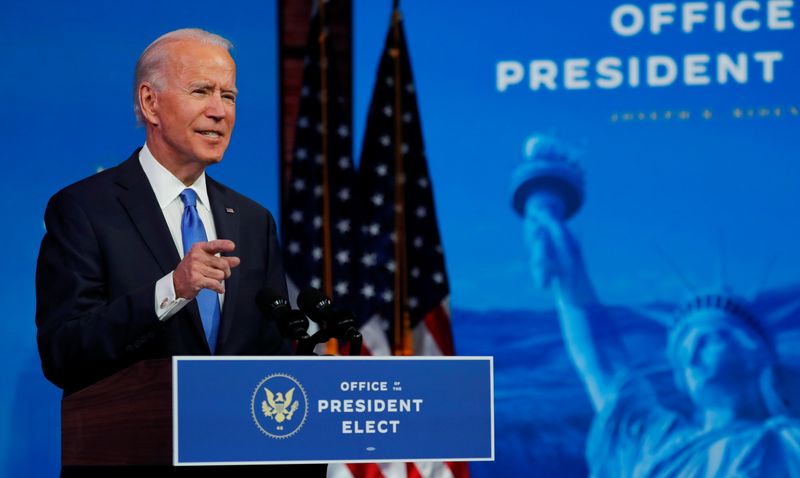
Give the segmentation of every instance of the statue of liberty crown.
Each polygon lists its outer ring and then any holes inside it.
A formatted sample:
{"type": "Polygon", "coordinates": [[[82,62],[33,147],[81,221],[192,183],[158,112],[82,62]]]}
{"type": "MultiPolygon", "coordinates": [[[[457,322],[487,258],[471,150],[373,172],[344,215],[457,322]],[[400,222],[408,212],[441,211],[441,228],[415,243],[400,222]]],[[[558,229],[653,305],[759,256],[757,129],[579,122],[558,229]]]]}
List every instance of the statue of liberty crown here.
{"type": "Polygon", "coordinates": [[[756,333],[766,340],[769,336],[755,317],[740,301],[729,295],[717,294],[707,294],[697,296],[682,305],[675,313],[677,325],[691,319],[694,312],[705,310],[718,310],[726,312],[729,316],[738,319],[756,333]]]}

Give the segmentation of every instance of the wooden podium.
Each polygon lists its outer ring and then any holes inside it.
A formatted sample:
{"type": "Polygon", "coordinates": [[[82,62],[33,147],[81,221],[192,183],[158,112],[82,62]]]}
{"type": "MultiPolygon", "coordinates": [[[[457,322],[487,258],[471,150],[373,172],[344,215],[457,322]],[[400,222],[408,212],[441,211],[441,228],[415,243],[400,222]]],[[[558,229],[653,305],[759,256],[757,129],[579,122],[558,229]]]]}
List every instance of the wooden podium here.
{"type": "Polygon", "coordinates": [[[172,362],[170,358],[140,362],[101,381],[62,399],[62,462],[63,466],[108,465],[172,465],[172,362]]]}

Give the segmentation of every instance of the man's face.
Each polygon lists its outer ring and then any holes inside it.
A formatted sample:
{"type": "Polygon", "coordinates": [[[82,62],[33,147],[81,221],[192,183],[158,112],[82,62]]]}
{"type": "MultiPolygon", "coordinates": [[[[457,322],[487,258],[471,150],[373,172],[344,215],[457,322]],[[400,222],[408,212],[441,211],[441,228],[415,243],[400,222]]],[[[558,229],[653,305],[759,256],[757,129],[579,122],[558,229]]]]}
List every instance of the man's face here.
{"type": "Polygon", "coordinates": [[[237,91],[235,85],[236,68],[233,60],[225,48],[190,40],[178,42],[170,46],[169,64],[165,66],[165,76],[161,90],[156,91],[155,109],[157,126],[152,129],[153,139],[157,145],[154,154],[160,161],[182,167],[194,164],[206,166],[220,161],[229,143],[235,120],[235,104],[237,91]]]}

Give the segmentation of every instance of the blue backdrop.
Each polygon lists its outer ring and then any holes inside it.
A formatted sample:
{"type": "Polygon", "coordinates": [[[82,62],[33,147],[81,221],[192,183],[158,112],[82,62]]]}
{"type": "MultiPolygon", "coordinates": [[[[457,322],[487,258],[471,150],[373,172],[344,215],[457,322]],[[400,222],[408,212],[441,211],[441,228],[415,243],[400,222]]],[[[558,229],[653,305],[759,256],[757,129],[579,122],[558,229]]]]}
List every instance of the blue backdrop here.
{"type": "MultiPolygon", "coordinates": [[[[745,299],[772,292],[770,310],[793,308],[800,277],[800,164],[796,163],[800,120],[800,42],[797,6],[783,7],[770,20],[766,0],[734,22],[732,12],[735,2],[726,2],[724,31],[716,31],[713,7],[687,34],[679,4],[672,23],[655,28],[645,1],[629,1],[643,11],[641,32],[624,36],[637,26],[637,13],[623,12],[616,31],[611,16],[620,3],[527,1],[473,4],[454,0],[402,2],[452,292],[453,322],[459,354],[496,355],[498,462],[473,466],[477,476],[499,476],[538,469],[540,475],[585,476],[587,468],[583,450],[593,411],[562,344],[551,291],[537,289],[531,281],[521,221],[510,208],[510,175],[522,161],[524,140],[535,132],[553,133],[582,152],[577,158],[586,174],[586,202],[568,226],[577,236],[598,294],[629,332],[628,341],[638,353],[664,348],[664,330],[655,319],[692,294],[684,281],[703,291],[725,285],[745,299]],[[740,52],[747,57],[746,80],[729,75],[725,85],[718,80],[719,54],[738,61],[740,52]],[[668,65],[655,70],[667,86],[648,86],[647,61],[664,65],[672,60],[678,69],[674,82],[663,80],[668,65]],[[621,83],[612,87],[614,74],[598,74],[602,59],[619,58],[621,83]],[[686,55],[708,55],[707,72],[686,73],[686,55]],[[531,77],[540,79],[555,65],[554,90],[544,80],[532,90],[531,77]],[[630,58],[639,60],[639,86],[631,86],[630,58]],[[574,76],[569,82],[563,72],[570,67],[574,76]]],[[[222,34],[234,41],[240,94],[235,135],[225,160],[210,173],[278,213],[276,3],[238,1],[222,10],[217,2],[142,2],[129,5],[100,2],[12,2],[0,18],[0,50],[4,66],[0,84],[8,94],[0,125],[3,139],[2,214],[6,285],[2,291],[6,321],[0,340],[0,380],[0,474],[11,476],[53,475],[58,466],[58,391],[42,378],[35,349],[34,272],[45,203],[56,190],[101,168],[119,163],[144,141],[143,131],[135,127],[130,98],[133,65],[142,49],[162,32],[193,25],[222,34]]],[[[355,148],[359,151],[379,53],[389,24],[390,2],[355,1],[355,148]]]]}
{"type": "Polygon", "coordinates": [[[235,45],[233,54],[238,66],[237,85],[240,91],[234,136],[224,161],[210,174],[276,212],[278,201],[278,157],[277,8],[274,1],[237,2],[221,9],[219,2],[72,2],[36,1],[8,3],[0,20],[0,53],[3,59],[2,89],[8,93],[7,110],[1,120],[3,143],[2,205],[3,245],[7,252],[3,267],[9,283],[2,291],[5,330],[0,335],[0,382],[0,476],[56,476],[59,464],[59,391],[42,377],[35,345],[34,307],[34,272],[39,243],[44,232],[43,214],[47,199],[59,189],[100,169],[118,164],[144,143],[144,130],[135,126],[131,96],[133,67],[141,51],[158,36],[176,28],[199,27],[227,36],[235,45]]]}

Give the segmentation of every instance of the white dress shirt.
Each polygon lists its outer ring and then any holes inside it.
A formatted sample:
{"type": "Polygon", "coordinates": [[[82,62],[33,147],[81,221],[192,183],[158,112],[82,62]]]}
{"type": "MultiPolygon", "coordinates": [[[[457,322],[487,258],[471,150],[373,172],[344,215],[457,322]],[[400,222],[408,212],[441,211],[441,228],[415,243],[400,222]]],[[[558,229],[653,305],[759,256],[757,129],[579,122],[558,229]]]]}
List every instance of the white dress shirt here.
{"type": "MultiPolygon", "coordinates": [[[[184,256],[182,239],[181,226],[184,205],[179,193],[188,188],[183,183],[154,158],[154,157],[145,143],[139,154],[139,161],[153,190],[181,260],[184,256]]],[[[190,300],[176,297],[172,271],[157,282],[155,290],[155,312],[160,321],[166,320],[182,309],[190,300]]],[[[209,241],[217,239],[215,226],[206,187],[206,177],[204,172],[189,188],[193,189],[198,195],[197,210],[202,221],[209,241]]],[[[221,308],[224,301],[224,294],[218,294],[221,308]]]]}

